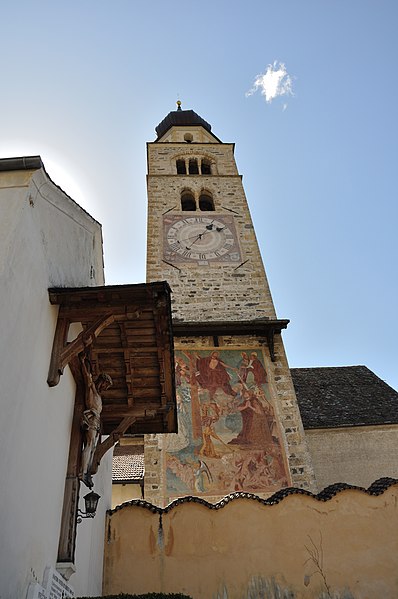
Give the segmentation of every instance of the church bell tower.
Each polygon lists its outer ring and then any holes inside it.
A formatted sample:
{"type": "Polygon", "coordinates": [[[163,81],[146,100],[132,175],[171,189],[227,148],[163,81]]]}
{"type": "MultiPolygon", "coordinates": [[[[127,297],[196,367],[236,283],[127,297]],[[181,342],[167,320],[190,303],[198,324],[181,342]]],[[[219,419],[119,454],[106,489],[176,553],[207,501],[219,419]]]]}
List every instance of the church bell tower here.
{"type": "Polygon", "coordinates": [[[170,112],[156,128],[157,140],[147,144],[148,235],[147,248],[147,282],[167,280],[171,288],[176,371],[178,434],[147,436],[145,443],[145,499],[161,506],[181,496],[194,495],[213,502],[233,492],[247,492],[266,497],[284,487],[293,486],[314,490],[314,476],[281,336],[289,321],[277,319],[242,183],[234,158],[234,143],[224,143],[214,135],[209,124],[192,110],[182,110],[180,101],[177,110],[170,112]]]}

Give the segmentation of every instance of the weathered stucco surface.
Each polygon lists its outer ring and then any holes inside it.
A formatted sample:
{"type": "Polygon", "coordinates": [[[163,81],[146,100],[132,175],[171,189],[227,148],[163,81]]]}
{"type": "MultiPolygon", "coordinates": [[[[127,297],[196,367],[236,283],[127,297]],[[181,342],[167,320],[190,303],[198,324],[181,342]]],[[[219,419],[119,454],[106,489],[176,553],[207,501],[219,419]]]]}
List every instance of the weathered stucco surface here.
{"type": "Polygon", "coordinates": [[[118,505],[133,499],[141,499],[141,488],[139,484],[115,484],[115,482],[112,486],[112,509],[118,505]]]}
{"type": "Polygon", "coordinates": [[[352,427],[333,429],[322,429],[306,430],[306,439],[312,457],[316,479],[320,489],[337,482],[344,482],[358,486],[367,487],[381,475],[398,479],[398,463],[396,454],[398,445],[398,425],[373,426],[352,427]]]}
{"type": "Polygon", "coordinates": [[[105,552],[104,593],[184,592],[196,599],[251,599],[268,598],[310,599],[314,598],[395,599],[398,595],[398,508],[398,485],[393,485],[380,496],[371,496],[359,490],[347,490],[324,502],[298,494],[288,496],[276,505],[263,505],[253,499],[239,497],[218,511],[196,503],[182,503],[161,516],[143,507],[126,505],[108,516],[105,552]]]}

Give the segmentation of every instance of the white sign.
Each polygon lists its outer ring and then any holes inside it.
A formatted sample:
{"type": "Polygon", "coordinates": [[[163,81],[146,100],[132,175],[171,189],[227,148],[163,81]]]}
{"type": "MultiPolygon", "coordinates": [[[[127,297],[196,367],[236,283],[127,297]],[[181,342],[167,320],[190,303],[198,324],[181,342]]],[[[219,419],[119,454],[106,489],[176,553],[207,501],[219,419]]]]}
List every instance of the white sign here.
{"type": "Polygon", "coordinates": [[[68,582],[64,579],[62,575],[53,568],[49,567],[45,569],[44,580],[44,585],[46,592],[45,599],[59,599],[74,598],[75,594],[73,589],[68,582]]]}

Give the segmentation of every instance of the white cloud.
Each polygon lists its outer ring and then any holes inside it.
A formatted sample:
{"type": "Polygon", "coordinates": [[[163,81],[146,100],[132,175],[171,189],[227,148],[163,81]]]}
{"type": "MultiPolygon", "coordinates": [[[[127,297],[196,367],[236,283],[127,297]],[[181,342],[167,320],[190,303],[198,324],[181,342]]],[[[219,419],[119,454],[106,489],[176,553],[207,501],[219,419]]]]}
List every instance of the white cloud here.
{"type": "MultiPolygon", "coordinates": [[[[265,96],[266,103],[270,103],[279,96],[285,96],[294,95],[292,89],[293,81],[291,76],[287,73],[285,64],[274,61],[274,63],[267,66],[265,73],[258,75],[255,79],[253,87],[246,93],[246,97],[250,96],[259,90],[260,90],[261,95],[265,96]]],[[[282,110],[285,110],[287,106],[286,102],[282,110]]]]}

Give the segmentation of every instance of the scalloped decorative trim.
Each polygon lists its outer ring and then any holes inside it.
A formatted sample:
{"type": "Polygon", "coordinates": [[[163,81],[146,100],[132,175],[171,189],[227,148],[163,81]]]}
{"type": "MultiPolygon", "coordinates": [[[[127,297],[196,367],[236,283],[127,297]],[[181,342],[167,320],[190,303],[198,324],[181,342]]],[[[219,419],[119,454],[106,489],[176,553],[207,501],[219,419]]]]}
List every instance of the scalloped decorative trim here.
{"type": "Polygon", "coordinates": [[[297,494],[309,496],[318,501],[324,502],[329,500],[339,493],[346,490],[357,490],[370,495],[377,496],[382,494],[389,488],[398,483],[398,479],[386,477],[378,479],[374,482],[366,489],[365,488],[345,483],[336,483],[327,487],[317,494],[314,494],[309,491],[300,488],[290,487],[282,489],[267,499],[264,499],[255,494],[243,492],[237,492],[228,495],[214,505],[199,497],[193,496],[185,496],[174,501],[164,508],[156,506],[144,500],[133,500],[126,502],[107,512],[109,516],[127,506],[136,506],[145,508],[153,513],[164,514],[169,512],[177,506],[186,503],[197,503],[213,510],[218,510],[224,507],[232,501],[236,499],[244,498],[256,501],[264,505],[274,505],[280,503],[286,496],[297,494]]]}

